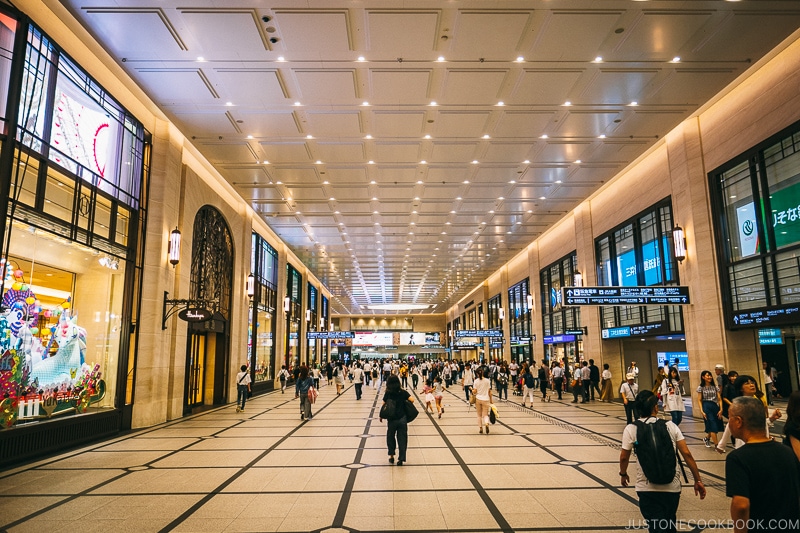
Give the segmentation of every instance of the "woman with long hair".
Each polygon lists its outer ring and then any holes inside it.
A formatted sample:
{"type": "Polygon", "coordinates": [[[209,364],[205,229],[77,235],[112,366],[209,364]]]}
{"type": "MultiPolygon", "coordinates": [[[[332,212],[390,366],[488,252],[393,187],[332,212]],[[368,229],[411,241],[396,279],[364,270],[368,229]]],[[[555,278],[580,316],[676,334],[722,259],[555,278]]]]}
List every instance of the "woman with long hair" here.
{"type": "Polygon", "coordinates": [[[468,363],[464,368],[462,376],[461,383],[463,387],[465,393],[466,399],[469,403],[471,393],[474,383],[474,376],[471,368],[468,363]]]}
{"type": "Polygon", "coordinates": [[[311,410],[311,403],[308,394],[309,389],[313,386],[313,379],[309,375],[309,371],[307,365],[301,365],[299,371],[299,375],[296,381],[296,398],[300,397],[301,415],[301,420],[305,419],[309,421],[312,417],[311,410]]]}
{"type": "Polygon", "coordinates": [[[479,433],[484,433],[484,425],[485,427],[485,433],[489,435],[489,412],[492,401],[491,381],[483,375],[484,369],[481,367],[476,370],[476,378],[473,384],[476,396],[476,400],[475,405],[477,414],[479,429],[479,433]]]}
{"type": "MultiPolygon", "coordinates": [[[[776,408],[770,416],[764,394],[759,391],[758,386],[754,377],[747,375],[741,375],[736,378],[733,385],[737,397],[742,396],[758,398],[764,406],[767,421],[765,429],[765,434],[768,438],[770,434],[769,428],[769,424],[781,417],[781,412],[776,408]]],[[[724,453],[726,444],[731,437],[731,430],[729,425],[726,427],[722,437],[716,445],[715,448],[717,452],[724,453]]],[[[746,443],[739,439],[734,439],[734,448],[739,448],[746,443]]]]}
{"type": "Polygon", "coordinates": [[[613,398],[614,391],[613,393],[612,375],[609,369],[609,364],[603,364],[603,370],[601,376],[601,387],[600,402],[611,402],[613,398]]]}
{"type": "Polygon", "coordinates": [[[662,382],[660,392],[665,412],[669,412],[673,423],[680,425],[685,408],[680,389],[680,378],[676,367],[670,367],[669,374],[662,382]]]}
{"type": "Polygon", "coordinates": [[[398,457],[397,465],[402,467],[406,459],[408,436],[408,424],[405,412],[405,401],[415,401],[406,390],[402,389],[399,377],[393,374],[386,379],[386,391],[383,400],[383,405],[386,405],[387,400],[391,400],[395,407],[394,412],[390,413],[391,416],[387,418],[387,444],[389,459],[389,463],[394,464],[395,460],[394,456],[397,449],[398,457]]]}
{"type": "Polygon", "coordinates": [[[705,446],[709,448],[716,445],[718,440],[718,432],[723,431],[722,422],[721,396],[720,391],[714,382],[714,378],[711,372],[707,370],[702,370],[700,377],[700,381],[701,385],[697,386],[698,400],[702,404],[702,409],[706,436],[703,440],[705,446]]]}

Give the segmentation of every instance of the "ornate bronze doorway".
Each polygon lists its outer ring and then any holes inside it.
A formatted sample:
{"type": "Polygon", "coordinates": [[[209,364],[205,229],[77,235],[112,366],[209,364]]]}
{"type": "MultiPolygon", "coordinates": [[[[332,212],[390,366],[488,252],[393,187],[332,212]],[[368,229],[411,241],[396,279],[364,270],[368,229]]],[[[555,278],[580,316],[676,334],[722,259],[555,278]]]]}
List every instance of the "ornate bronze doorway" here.
{"type": "Polygon", "coordinates": [[[227,224],[219,211],[210,206],[203,206],[196,215],[193,229],[190,298],[207,300],[213,302],[213,317],[210,321],[189,324],[187,346],[184,412],[188,413],[206,406],[224,404],[228,397],[227,374],[229,365],[230,337],[229,320],[230,316],[233,270],[233,241],[227,224]]]}

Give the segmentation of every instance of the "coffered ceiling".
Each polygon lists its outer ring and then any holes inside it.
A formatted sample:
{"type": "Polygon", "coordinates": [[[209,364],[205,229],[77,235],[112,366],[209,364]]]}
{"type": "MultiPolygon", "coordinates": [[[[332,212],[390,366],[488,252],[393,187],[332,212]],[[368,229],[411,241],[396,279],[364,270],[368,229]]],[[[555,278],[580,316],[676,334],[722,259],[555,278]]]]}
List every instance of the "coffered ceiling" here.
{"type": "Polygon", "coordinates": [[[333,313],[379,313],[366,307],[379,304],[426,304],[428,312],[443,312],[782,41],[800,26],[800,5],[795,1],[678,1],[574,0],[499,1],[280,0],[276,3],[241,0],[61,0],[65,5],[331,291],[333,313]]]}

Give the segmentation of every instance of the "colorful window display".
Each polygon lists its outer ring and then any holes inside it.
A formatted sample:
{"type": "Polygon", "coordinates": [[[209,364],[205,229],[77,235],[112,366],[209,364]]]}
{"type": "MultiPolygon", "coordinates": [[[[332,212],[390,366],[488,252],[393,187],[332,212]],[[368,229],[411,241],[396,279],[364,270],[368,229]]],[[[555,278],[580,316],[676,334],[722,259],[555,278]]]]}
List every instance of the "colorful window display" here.
{"type": "Polygon", "coordinates": [[[123,295],[124,263],[117,259],[38,230],[16,228],[11,237],[11,253],[0,261],[4,274],[0,319],[0,426],[6,428],[22,423],[66,414],[113,407],[121,324],[121,311],[123,295]]]}

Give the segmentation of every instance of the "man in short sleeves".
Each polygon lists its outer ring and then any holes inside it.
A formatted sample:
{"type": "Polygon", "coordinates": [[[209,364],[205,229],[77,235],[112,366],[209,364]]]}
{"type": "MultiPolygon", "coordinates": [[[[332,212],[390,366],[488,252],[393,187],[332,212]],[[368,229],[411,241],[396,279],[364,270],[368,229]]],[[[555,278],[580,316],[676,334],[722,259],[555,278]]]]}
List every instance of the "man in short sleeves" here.
{"type": "Polygon", "coordinates": [[[729,409],[729,424],[733,436],[744,441],[745,445],[731,452],[726,459],[726,495],[732,498],[730,511],[735,533],[742,531],[753,532],[800,531],[800,465],[791,448],[770,439],[766,435],[766,419],[763,404],[759,399],[751,397],[739,397],[734,399],[729,409]]]}

